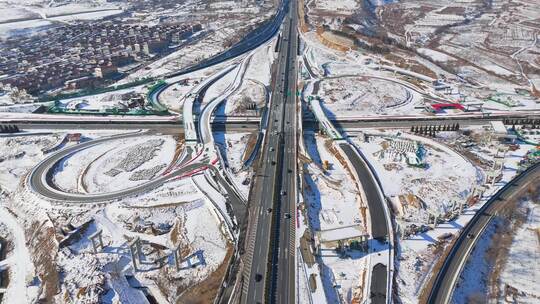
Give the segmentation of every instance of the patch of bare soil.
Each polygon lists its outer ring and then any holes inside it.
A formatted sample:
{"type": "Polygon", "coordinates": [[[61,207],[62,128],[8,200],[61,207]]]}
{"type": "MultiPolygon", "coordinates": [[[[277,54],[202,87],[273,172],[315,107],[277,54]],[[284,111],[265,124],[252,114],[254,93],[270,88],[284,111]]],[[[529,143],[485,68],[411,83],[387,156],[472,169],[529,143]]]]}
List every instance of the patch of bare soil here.
{"type": "Polygon", "coordinates": [[[258,132],[257,131],[253,131],[249,136],[244,153],[242,158],[242,162],[245,162],[249,157],[255,148],[256,146],[258,136],[258,132]]]}
{"type": "Polygon", "coordinates": [[[182,296],[177,299],[176,303],[180,304],[194,304],[213,303],[221,286],[223,278],[227,270],[228,265],[234,250],[232,246],[228,245],[227,252],[223,262],[209,277],[198,284],[194,286],[189,288],[182,296]]]}
{"type": "Polygon", "coordinates": [[[55,262],[58,250],[58,244],[56,240],[55,232],[52,226],[47,225],[47,221],[41,222],[36,221],[31,224],[30,228],[27,232],[29,251],[30,249],[33,260],[35,271],[41,282],[40,299],[40,303],[52,303],[52,300],[59,291],[58,287],[59,281],[59,274],[57,270],[57,266],[55,262]]]}
{"type": "Polygon", "coordinates": [[[384,54],[384,58],[394,63],[400,68],[412,71],[413,72],[425,75],[432,78],[437,78],[437,74],[430,69],[423,65],[417,61],[411,58],[404,59],[406,58],[399,56],[392,53],[384,54]]]}

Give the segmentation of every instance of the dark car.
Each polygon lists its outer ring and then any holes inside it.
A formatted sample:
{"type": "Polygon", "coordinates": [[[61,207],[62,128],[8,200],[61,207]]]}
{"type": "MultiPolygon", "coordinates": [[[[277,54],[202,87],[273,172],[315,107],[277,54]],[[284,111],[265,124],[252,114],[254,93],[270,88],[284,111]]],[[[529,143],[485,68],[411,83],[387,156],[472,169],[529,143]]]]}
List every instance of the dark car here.
{"type": "Polygon", "coordinates": [[[285,219],[290,219],[291,217],[291,215],[289,213],[285,213],[284,216],[285,219]]]}
{"type": "Polygon", "coordinates": [[[255,280],[256,282],[260,282],[261,281],[263,277],[262,274],[257,273],[255,276],[255,280]]]}

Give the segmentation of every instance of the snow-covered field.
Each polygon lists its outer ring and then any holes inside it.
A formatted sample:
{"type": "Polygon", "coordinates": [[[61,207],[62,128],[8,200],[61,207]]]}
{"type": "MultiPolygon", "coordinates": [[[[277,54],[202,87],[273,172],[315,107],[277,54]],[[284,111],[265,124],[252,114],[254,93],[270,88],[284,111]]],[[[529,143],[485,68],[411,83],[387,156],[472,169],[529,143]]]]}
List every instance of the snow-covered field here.
{"type": "Polygon", "coordinates": [[[134,140],[133,138],[116,140],[105,144],[86,149],[63,160],[61,164],[54,174],[54,183],[63,190],[71,192],[102,193],[128,188],[144,183],[161,174],[171,162],[175,154],[176,140],[171,136],[142,136],[134,140]]]}
{"type": "Polygon", "coordinates": [[[256,109],[260,109],[264,107],[266,102],[266,90],[265,86],[258,82],[249,79],[245,79],[238,92],[229,98],[223,107],[217,111],[222,111],[226,115],[257,115],[256,109]]]}
{"type": "Polygon", "coordinates": [[[176,83],[171,85],[161,92],[159,96],[159,101],[164,105],[171,111],[180,112],[183,106],[185,98],[187,98],[187,96],[198,82],[200,81],[200,79],[186,78],[182,82],[176,83]]]}
{"type": "Polygon", "coordinates": [[[254,115],[258,114],[251,107],[255,105],[259,110],[266,104],[267,88],[270,84],[270,68],[275,56],[274,47],[277,39],[272,39],[270,42],[260,47],[252,53],[247,67],[244,74],[242,84],[235,94],[228,98],[224,106],[217,110],[223,114],[230,115],[254,115]]]}
{"type": "Polygon", "coordinates": [[[319,83],[319,91],[315,94],[321,97],[325,111],[329,117],[386,115],[391,114],[395,115],[404,114],[409,114],[420,111],[414,109],[415,102],[419,101],[420,96],[411,90],[398,83],[384,79],[367,77],[338,77],[334,78],[326,78],[319,83]]]}
{"type": "Polygon", "coordinates": [[[246,70],[245,77],[247,79],[251,79],[259,82],[267,86],[271,85],[270,84],[270,79],[271,75],[270,70],[272,64],[274,60],[277,55],[274,51],[274,48],[277,42],[277,38],[272,39],[266,44],[258,48],[253,54],[250,61],[249,65],[246,70]]]}
{"type": "Polygon", "coordinates": [[[366,230],[366,220],[361,218],[361,199],[357,188],[354,183],[350,182],[350,175],[332,152],[327,149],[327,146],[333,144],[328,139],[312,133],[307,132],[304,139],[310,155],[314,162],[308,165],[308,169],[309,175],[306,175],[305,181],[307,189],[305,198],[311,202],[311,206],[309,214],[312,228],[316,230],[327,230],[354,225],[362,224],[366,230]],[[325,160],[329,163],[329,170],[324,170],[321,166],[325,160]]]}
{"type": "Polygon", "coordinates": [[[69,3],[62,5],[56,6],[54,2],[36,1],[29,2],[25,1],[6,1],[2,0],[0,6],[0,38],[4,38],[23,33],[27,33],[51,27],[58,22],[70,22],[80,20],[97,20],[106,17],[122,13],[123,11],[119,6],[103,1],[81,1],[77,3],[69,3]]]}
{"type": "Polygon", "coordinates": [[[318,9],[334,12],[344,11],[349,12],[359,8],[360,4],[360,1],[354,0],[344,0],[340,1],[324,0],[314,0],[313,3],[315,8],[318,9]]]}

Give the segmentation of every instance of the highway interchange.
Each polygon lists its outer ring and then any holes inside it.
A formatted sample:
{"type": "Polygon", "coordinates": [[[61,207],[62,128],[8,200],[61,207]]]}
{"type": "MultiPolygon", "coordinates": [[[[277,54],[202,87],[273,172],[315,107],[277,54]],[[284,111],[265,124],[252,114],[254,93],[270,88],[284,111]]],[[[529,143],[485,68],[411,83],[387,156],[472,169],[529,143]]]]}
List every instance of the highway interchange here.
{"type": "MultiPolygon", "coordinates": [[[[281,33],[266,127],[247,216],[241,206],[242,200],[226,176],[218,179],[233,199],[236,212],[243,220],[249,220],[246,244],[247,250],[243,258],[243,285],[240,297],[242,303],[295,303],[295,243],[296,211],[298,192],[297,148],[299,139],[298,124],[315,129],[318,125],[313,117],[304,117],[302,121],[296,121],[299,104],[297,99],[298,33],[297,2],[284,0],[274,19],[261,30],[227,52],[200,65],[168,76],[172,77],[222,62],[245,53],[267,41],[276,34],[281,26],[281,33]]],[[[212,162],[215,154],[198,154],[203,148],[190,147],[173,165],[171,171],[139,186],[108,193],[89,194],[69,193],[59,190],[52,182],[51,176],[57,164],[70,155],[106,142],[140,136],[140,131],[93,140],[63,149],[47,157],[36,166],[29,175],[27,182],[30,187],[41,195],[51,200],[84,203],[107,201],[149,191],[172,179],[202,168],[220,171],[212,162]]],[[[512,182],[516,187],[506,187],[494,196],[491,203],[466,227],[453,248],[442,270],[437,276],[430,298],[433,303],[448,303],[452,292],[469,252],[496,210],[498,199],[522,188],[522,184],[533,176],[538,179],[538,166],[512,182]],[[474,239],[466,238],[467,233],[475,235],[474,239]]],[[[338,145],[352,164],[366,195],[371,221],[371,238],[384,243],[392,250],[393,237],[391,220],[379,184],[361,153],[344,140],[338,145]]],[[[179,124],[183,123],[185,132],[186,121],[159,118],[155,121],[127,122],[121,119],[108,122],[76,119],[61,121],[31,120],[21,119],[2,119],[1,123],[15,123],[25,129],[55,128],[92,129],[96,128],[167,131],[178,130],[179,124]]],[[[498,117],[471,116],[455,118],[418,118],[398,117],[394,118],[336,119],[332,122],[339,131],[362,127],[389,127],[408,128],[413,125],[446,123],[483,124],[498,117]]],[[[229,131],[242,130],[256,130],[261,122],[258,118],[241,118],[215,119],[211,123],[213,112],[223,98],[210,104],[200,115],[201,122],[191,114],[183,116],[193,118],[189,122],[198,133],[194,136],[196,141],[207,147],[214,144],[210,130],[225,129],[229,131]]],[[[390,262],[371,265],[371,303],[391,303],[393,255],[389,254],[390,262]]],[[[193,102],[199,102],[207,86],[202,86],[193,102]]],[[[512,113],[503,117],[520,119],[525,116],[520,113],[512,113]]],[[[188,111],[192,110],[193,103],[188,103],[188,111]]]]}

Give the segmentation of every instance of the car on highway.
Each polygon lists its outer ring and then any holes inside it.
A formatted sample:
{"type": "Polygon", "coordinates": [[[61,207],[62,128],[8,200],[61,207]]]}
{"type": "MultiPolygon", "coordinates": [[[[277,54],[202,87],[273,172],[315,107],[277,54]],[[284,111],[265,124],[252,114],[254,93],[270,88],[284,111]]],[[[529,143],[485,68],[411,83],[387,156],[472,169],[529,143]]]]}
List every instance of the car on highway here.
{"type": "Polygon", "coordinates": [[[267,213],[271,213],[273,209],[271,208],[267,208],[267,213]]]}
{"type": "Polygon", "coordinates": [[[255,280],[256,282],[260,282],[261,281],[263,277],[262,274],[257,273],[255,276],[255,280]]]}
{"type": "Polygon", "coordinates": [[[285,213],[284,216],[285,219],[290,219],[291,217],[291,215],[289,213],[285,213]]]}
{"type": "Polygon", "coordinates": [[[285,196],[287,194],[285,190],[281,190],[280,195],[285,196]]]}

